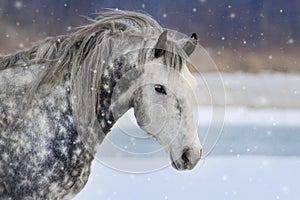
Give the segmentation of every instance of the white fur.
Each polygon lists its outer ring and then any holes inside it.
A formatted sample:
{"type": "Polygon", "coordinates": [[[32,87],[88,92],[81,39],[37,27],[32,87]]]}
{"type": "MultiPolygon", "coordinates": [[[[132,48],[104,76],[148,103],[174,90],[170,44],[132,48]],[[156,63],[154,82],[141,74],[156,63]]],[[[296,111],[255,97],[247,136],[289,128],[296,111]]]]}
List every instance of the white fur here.
{"type": "Polygon", "coordinates": [[[196,85],[196,81],[185,65],[180,72],[163,65],[161,59],[156,59],[146,65],[145,68],[145,72],[136,83],[139,86],[133,86],[136,88],[140,88],[142,95],[142,99],[134,106],[136,119],[141,128],[156,138],[160,144],[164,146],[165,150],[169,153],[171,158],[175,165],[179,163],[178,167],[179,169],[190,169],[194,167],[200,158],[202,149],[197,132],[197,125],[193,116],[193,108],[195,97],[194,93],[196,85]],[[189,148],[190,160],[190,165],[184,168],[181,157],[185,148],[189,148]],[[160,94],[154,90],[154,84],[161,84],[166,88],[167,95],[160,94]]]}

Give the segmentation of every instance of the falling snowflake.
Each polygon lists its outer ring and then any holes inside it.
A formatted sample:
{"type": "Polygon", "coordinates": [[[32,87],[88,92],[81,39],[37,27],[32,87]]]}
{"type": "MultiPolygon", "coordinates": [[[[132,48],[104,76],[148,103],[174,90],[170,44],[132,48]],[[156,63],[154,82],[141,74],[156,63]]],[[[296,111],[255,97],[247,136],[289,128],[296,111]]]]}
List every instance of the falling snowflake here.
{"type": "Polygon", "coordinates": [[[129,176],[131,180],[134,180],[135,179],[135,175],[131,175],[129,176]]]}
{"type": "Polygon", "coordinates": [[[288,194],[290,190],[288,186],[282,186],[281,191],[286,194],[288,194]]]}
{"type": "Polygon", "coordinates": [[[229,178],[225,175],[223,175],[222,178],[223,181],[227,181],[228,179],[229,178]]]}
{"type": "Polygon", "coordinates": [[[167,14],[165,12],[163,15],[163,18],[167,18],[167,14]]]}
{"type": "Polygon", "coordinates": [[[235,13],[230,13],[229,18],[233,19],[237,16],[236,15],[235,13]]]}
{"type": "Polygon", "coordinates": [[[287,42],[287,44],[293,44],[294,42],[294,41],[291,37],[287,42]]]}
{"type": "Polygon", "coordinates": [[[15,1],[14,6],[16,9],[21,9],[23,6],[23,2],[21,1],[15,1]]]}
{"type": "Polygon", "coordinates": [[[193,8],[193,10],[192,8],[193,12],[197,12],[197,8],[193,8]]]}

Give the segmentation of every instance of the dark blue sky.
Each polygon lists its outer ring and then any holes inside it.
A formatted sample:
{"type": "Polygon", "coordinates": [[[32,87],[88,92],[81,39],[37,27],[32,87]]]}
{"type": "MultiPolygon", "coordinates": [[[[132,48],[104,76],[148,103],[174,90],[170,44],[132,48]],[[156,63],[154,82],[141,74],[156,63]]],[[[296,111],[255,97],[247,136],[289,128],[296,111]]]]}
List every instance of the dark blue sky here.
{"type": "Polygon", "coordinates": [[[179,31],[188,34],[194,32],[198,33],[200,40],[203,45],[213,45],[236,46],[243,45],[245,41],[254,47],[266,45],[273,45],[282,46],[292,41],[294,46],[299,44],[300,32],[300,1],[294,0],[285,1],[281,0],[231,0],[227,1],[219,0],[163,0],[165,1],[153,0],[142,1],[136,0],[128,0],[124,1],[118,0],[34,0],[27,1],[23,0],[1,0],[0,5],[0,13],[1,21],[5,21],[13,25],[17,24],[22,27],[29,28],[38,34],[49,35],[65,34],[69,27],[74,27],[87,22],[79,15],[85,15],[93,17],[92,13],[98,12],[105,8],[115,8],[145,12],[150,14],[156,19],[165,27],[179,31]]]}

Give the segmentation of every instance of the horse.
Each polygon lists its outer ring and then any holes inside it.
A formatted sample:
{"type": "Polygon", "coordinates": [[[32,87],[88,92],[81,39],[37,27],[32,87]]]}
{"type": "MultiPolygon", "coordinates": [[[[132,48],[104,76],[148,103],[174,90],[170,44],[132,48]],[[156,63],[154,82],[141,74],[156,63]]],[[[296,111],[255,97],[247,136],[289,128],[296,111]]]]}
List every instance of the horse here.
{"type": "Polygon", "coordinates": [[[132,107],[138,124],[147,133],[156,139],[170,156],[172,166],[178,170],[193,169],[201,157],[202,148],[197,132],[197,126],[193,114],[193,93],[196,86],[195,79],[187,67],[187,60],[194,50],[198,41],[196,34],[178,40],[168,31],[163,29],[151,16],[131,11],[107,10],[86,25],[80,27],[65,35],[51,37],[37,43],[29,48],[0,58],[0,199],[70,199],[80,192],[87,182],[95,155],[101,143],[118,119],[132,107]]]}

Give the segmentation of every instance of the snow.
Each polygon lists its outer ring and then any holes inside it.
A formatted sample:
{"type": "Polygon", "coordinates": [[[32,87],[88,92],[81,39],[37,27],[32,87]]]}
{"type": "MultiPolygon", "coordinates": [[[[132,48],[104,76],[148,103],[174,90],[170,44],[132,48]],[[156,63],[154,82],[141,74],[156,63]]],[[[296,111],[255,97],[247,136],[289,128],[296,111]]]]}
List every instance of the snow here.
{"type": "MultiPolygon", "coordinates": [[[[281,198],[280,199],[298,200],[300,195],[299,186],[299,182],[300,174],[298,173],[300,166],[300,158],[296,157],[290,157],[286,158],[278,157],[252,156],[247,156],[238,158],[231,156],[217,156],[215,157],[210,157],[202,161],[194,170],[186,172],[179,172],[174,170],[170,166],[154,173],[136,174],[130,174],[119,172],[101,165],[100,163],[94,162],[93,167],[92,174],[88,183],[83,191],[75,198],[76,200],[87,199],[143,199],[147,200],[168,198],[169,199],[209,199],[213,200],[222,199],[236,199],[251,200],[256,199],[260,200],[281,198]]],[[[135,160],[137,165],[140,160],[135,160]]],[[[126,157],[123,161],[126,162],[126,157]]]]}
{"type": "Polygon", "coordinates": [[[287,44],[294,44],[294,39],[290,38],[289,40],[288,38],[287,44]]]}
{"type": "Polygon", "coordinates": [[[23,6],[23,2],[21,1],[15,1],[14,3],[14,7],[17,9],[21,9],[23,6]]]}
{"type": "MultiPolygon", "coordinates": [[[[300,109],[287,109],[265,108],[253,108],[245,107],[239,106],[241,107],[225,107],[225,114],[224,123],[228,125],[247,125],[252,124],[258,126],[272,126],[275,124],[278,126],[300,126],[300,109]]],[[[199,125],[202,126],[208,125],[211,121],[211,116],[213,111],[211,107],[198,107],[199,119],[199,125]]]]}
{"type": "Polygon", "coordinates": [[[232,12],[232,14],[231,12],[229,16],[232,20],[233,19],[236,17],[236,14],[232,12]]]}
{"type": "Polygon", "coordinates": [[[295,74],[269,73],[265,72],[257,74],[234,72],[236,73],[221,73],[221,81],[215,73],[203,73],[197,77],[199,84],[199,91],[197,94],[199,102],[199,106],[204,106],[211,105],[213,99],[216,105],[222,105],[222,98],[218,95],[222,94],[223,87],[225,87],[226,103],[227,106],[244,106],[254,108],[267,108],[290,109],[300,108],[300,96],[298,92],[300,91],[300,74],[295,74]],[[220,84],[222,80],[223,84],[220,84]]]}
{"type": "Polygon", "coordinates": [[[227,101],[225,107],[221,107],[222,85],[216,85],[217,74],[210,73],[197,77],[200,83],[199,88],[206,87],[208,91],[196,94],[200,102],[195,109],[195,114],[198,118],[198,132],[202,143],[211,126],[219,126],[222,131],[217,144],[210,153],[206,153],[196,167],[190,171],[177,171],[170,166],[170,158],[156,141],[138,128],[132,110],[122,117],[114,127],[101,146],[92,167],[92,172],[89,181],[84,189],[75,199],[173,199],[239,199],[248,200],[281,199],[298,200],[300,195],[299,185],[300,173],[297,173],[300,167],[300,94],[300,76],[293,74],[277,74],[263,73],[259,74],[223,73],[222,78],[227,101]],[[220,115],[216,121],[213,115],[220,115]],[[208,93],[209,89],[215,93],[208,93]],[[215,101],[215,105],[210,104],[215,101]]]}
{"type": "MultiPolygon", "coordinates": [[[[223,85],[218,84],[218,76],[214,73],[204,73],[197,77],[199,84],[200,92],[196,94],[198,99],[194,115],[198,116],[198,129],[200,138],[203,141],[211,126],[223,127],[218,143],[210,154],[205,156],[194,170],[181,172],[174,170],[170,165],[170,160],[158,143],[139,129],[134,118],[132,110],[127,113],[114,127],[112,132],[103,143],[93,164],[92,174],[86,187],[75,199],[203,199],[256,199],[281,199],[298,200],[300,195],[299,185],[300,148],[300,74],[285,74],[265,72],[258,74],[235,73],[221,73],[223,85]],[[226,106],[223,106],[223,88],[225,88],[226,106]]],[[[235,21],[241,15],[235,10],[236,6],[228,5],[228,18],[235,21]]],[[[26,8],[25,1],[15,0],[12,4],[16,10],[21,11],[26,8]]],[[[289,46],[296,44],[296,38],[289,36],[283,41],[289,46]]],[[[276,55],[271,50],[269,55],[265,55],[266,60],[275,61],[276,55]]],[[[289,10],[282,8],[277,8],[277,14],[286,15],[289,10]]],[[[200,8],[190,7],[189,10],[195,14],[200,13],[200,8]]],[[[249,45],[251,41],[239,38],[240,44],[249,45]]],[[[161,18],[171,18],[171,13],[160,13],[161,18]]],[[[151,4],[140,3],[141,9],[150,8],[151,4]]],[[[13,32],[4,33],[5,38],[14,38],[13,32]]],[[[220,39],[225,42],[231,38],[221,35],[220,39]]],[[[23,22],[15,21],[16,27],[23,26],[23,22]]],[[[259,33],[261,37],[268,35],[268,31],[259,33]]],[[[18,43],[18,48],[24,48],[25,43],[18,43]]],[[[43,13],[40,9],[32,10],[37,14],[43,13]]],[[[59,6],[70,7],[70,3],[64,3],[59,6]]],[[[68,31],[72,30],[72,26],[65,26],[68,31]]],[[[203,4],[208,0],[197,0],[203,4]]],[[[0,9],[0,15],[4,12],[0,9]]],[[[218,55],[223,54],[219,50],[218,55]]],[[[264,18],[263,13],[259,16],[264,18]]],[[[208,11],[214,13],[212,9],[208,11]]],[[[55,12],[50,12],[52,16],[55,12]]]]}

